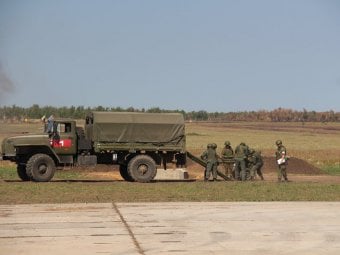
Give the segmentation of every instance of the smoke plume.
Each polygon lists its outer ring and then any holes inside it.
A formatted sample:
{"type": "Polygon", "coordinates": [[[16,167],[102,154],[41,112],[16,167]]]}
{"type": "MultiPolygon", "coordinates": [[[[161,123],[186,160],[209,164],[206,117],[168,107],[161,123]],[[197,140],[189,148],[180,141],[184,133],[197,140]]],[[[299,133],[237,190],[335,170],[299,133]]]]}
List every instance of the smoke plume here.
{"type": "Polygon", "coordinates": [[[5,71],[3,67],[0,62],[0,105],[1,105],[8,95],[14,91],[14,85],[13,83],[8,76],[5,71]]]}

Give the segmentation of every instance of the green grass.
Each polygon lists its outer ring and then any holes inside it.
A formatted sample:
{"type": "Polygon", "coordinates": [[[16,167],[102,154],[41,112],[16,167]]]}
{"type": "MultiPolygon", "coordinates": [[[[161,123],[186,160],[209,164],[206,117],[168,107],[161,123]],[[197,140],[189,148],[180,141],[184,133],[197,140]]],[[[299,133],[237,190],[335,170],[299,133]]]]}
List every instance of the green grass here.
{"type": "Polygon", "coordinates": [[[340,165],[328,165],[330,166],[326,166],[322,167],[322,170],[327,174],[331,175],[340,176],[340,165]]]}
{"type": "Polygon", "coordinates": [[[307,182],[292,183],[250,182],[245,183],[235,182],[204,182],[200,181],[192,182],[157,182],[144,184],[142,183],[131,183],[123,181],[84,180],[82,174],[70,171],[59,171],[54,181],[46,183],[22,182],[17,178],[15,168],[11,167],[0,167],[0,204],[44,203],[98,202],[170,202],[181,201],[185,202],[224,201],[340,201],[340,184],[309,183],[307,182]]]}
{"type": "Polygon", "coordinates": [[[193,182],[188,183],[168,182],[166,183],[162,182],[145,184],[137,183],[131,183],[120,181],[113,181],[111,182],[51,182],[47,183],[17,182],[5,182],[0,184],[1,195],[0,198],[0,204],[42,203],[59,203],[82,202],[162,202],[189,201],[193,202],[214,201],[323,201],[340,201],[340,185],[336,184],[294,183],[279,184],[275,183],[229,183],[221,182],[215,183],[193,182]]]}
{"type": "Polygon", "coordinates": [[[57,170],[54,177],[52,178],[57,179],[81,179],[85,178],[83,173],[76,171],[65,170],[59,171],[57,170]]]}
{"type": "MultiPolygon", "coordinates": [[[[64,180],[88,179],[88,178],[85,173],[87,172],[83,171],[83,172],[78,171],[63,169],[65,170],[57,170],[53,178],[55,180],[61,179],[64,180]]],[[[13,165],[9,165],[9,164],[5,166],[0,166],[0,180],[19,180],[19,178],[17,174],[16,167],[13,165]]]]}
{"type": "Polygon", "coordinates": [[[18,179],[18,176],[15,167],[11,166],[7,165],[9,166],[0,166],[0,180],[11,180],[18,179]]]}

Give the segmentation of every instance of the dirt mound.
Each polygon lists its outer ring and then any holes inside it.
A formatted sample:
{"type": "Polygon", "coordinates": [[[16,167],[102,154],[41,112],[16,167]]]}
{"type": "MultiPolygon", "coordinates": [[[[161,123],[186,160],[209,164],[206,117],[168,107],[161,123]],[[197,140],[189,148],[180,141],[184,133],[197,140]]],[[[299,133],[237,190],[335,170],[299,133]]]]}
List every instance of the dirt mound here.
{"type": "MultiPolygon", "coordinates": [[[[301,159],[295,158],[290,158],[288,162],[287,170],[288,174],[295,174],[314,175],[318,175],[322,174],[322,171],[318,168],[312,165],[306,161],[301,159]]],[[[187,161],[187,167],[189,174],[192,178],[203,178],[203,176],[204,168],[196,163],[189,159],[187,161]]],[[[264,157],[264,165],[262,169],[263,174],[270,173],[276,173],[277,171],[277,165],[274,157],[264,157]]],[[[220,164],[219,168],[223,173],[223,168],[220,164]]]]}
{"type": "MultiPolygon", "coordinates": [[[[312,165],[306,161],[301,159],[292,157],[288,160],[287,173],[298,174],[315,175],[322,174],[322,171],[318,168],[312,165]]],[[[275,158],[271,157],[264,157],[264,161],[263,172],[266,173],[273,172],[277,172],[277,165],[275,161],[275,158]]]]}

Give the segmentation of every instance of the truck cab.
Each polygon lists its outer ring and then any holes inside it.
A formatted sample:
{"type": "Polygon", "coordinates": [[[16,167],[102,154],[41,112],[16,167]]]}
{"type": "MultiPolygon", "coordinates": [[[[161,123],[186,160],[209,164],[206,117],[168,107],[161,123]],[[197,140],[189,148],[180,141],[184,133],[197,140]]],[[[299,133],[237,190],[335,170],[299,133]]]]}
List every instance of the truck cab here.
{"type": "Polygon", "coordinates": [[[48,133],[46,128],[44,133],[36,134],[32,134],[10,137],[4,139],[1,146],[2,156],[2,160],[9,160],[17,164],[17,168],[18,176],[24,181],[34,180],[35,181],[48,181],[52,179],[54,175],[57,166],[60,166],[66,164],[72,164],[77,152],[77,142],[76,123],[74,120],[62,119],[58,119],[53,122],[53,127],[48,133]]]}
{"type": "Polygon", "coordinates": [[[51,132],[50,135],[50,144],[56,154],[60,156],[69,155],[75,155],[77,152],[77,144],[76,125],[75,121],[69,120],[65,120],[59,119],[61,120],[56,120],[54,124],[56,130],[51,132]]]}

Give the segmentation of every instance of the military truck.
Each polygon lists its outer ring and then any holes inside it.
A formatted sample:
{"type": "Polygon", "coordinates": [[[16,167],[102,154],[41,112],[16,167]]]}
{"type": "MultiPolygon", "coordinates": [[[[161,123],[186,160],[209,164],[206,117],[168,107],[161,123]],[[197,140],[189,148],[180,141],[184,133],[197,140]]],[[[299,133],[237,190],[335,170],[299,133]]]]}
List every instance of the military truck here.
{"type": "Polygon", "coordinates": [[[8,137],[2,141],[2,159],[11,161],[16,163],[18,176],[24,181],[49,182],[53,177],[56,170],[66,165],[78,165],[83,166],[87,165],[106,164],[119,165],[120,174],[126,181],[149,182],[156,176],[158,166],[162,166],[166,170],[167,164],[186,165],[186,151],[185,128],[183,115],[175,113],[160,114],[152,113],[117,112],[92,112],[86,116],[84,127],[78,127],[75,120],[69,119],[55,119],[50,123],[46,133],[8,137]]]}

